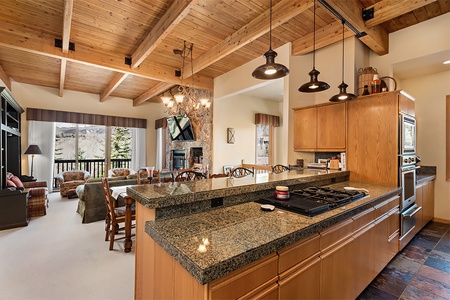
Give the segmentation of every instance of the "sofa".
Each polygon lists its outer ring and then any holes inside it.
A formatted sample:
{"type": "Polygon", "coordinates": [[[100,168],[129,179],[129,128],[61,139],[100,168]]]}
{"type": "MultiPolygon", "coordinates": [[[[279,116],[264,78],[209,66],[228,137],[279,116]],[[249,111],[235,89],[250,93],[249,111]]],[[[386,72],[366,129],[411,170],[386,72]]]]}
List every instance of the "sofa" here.
{"type": "Polygon", "coordinates": [[[56,176],[57,182],[59,186],[60,190],[60,195],[63,197],[67,197],[69,190],[77,189],[75,188],[79,186],[79,185],[83,185],[89,179],[90,175],[90,173],[86,171],[80,170],[74,170],[70,171],[65,171],[61,173],[56,176]]]}
{"type": "MultiPolygon", "coordinates": [[[[105,197],[103,192],[101,178],[91,178],[85,184],[77,186],[76,191],[79,198],[77,212],[82,216],[82,223],[89,223],[101,220],[105,220],[107,209],[106,211],[105,197]]],[[[108,179],[110,187],[129,185],[137,185],[137,179],[136,175],[130,175],[126,177],[122,176],[118,177],[109,177],[108,179]]],[[[124,205],[124,203],[119,203],[119,205],[124,205]]]]}

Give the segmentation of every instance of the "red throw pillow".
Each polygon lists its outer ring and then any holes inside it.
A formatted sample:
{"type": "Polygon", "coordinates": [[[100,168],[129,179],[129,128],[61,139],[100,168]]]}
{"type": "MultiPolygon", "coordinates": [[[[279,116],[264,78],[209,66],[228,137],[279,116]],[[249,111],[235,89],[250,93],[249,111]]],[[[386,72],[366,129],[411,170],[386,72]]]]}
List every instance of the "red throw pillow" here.
{"type": "Polygon", "coordinates": [[[6,181],[7,186],[10,187],[16,187],[16,185],[12,180],[8,179],[6,181]]]}
{"type": "Polygon", "coordinates": [[[14,183],[16,187],[24,187],[23,183],[21,181],[17,176],[15,176],[11,178],[12,182],[14,183]]]}

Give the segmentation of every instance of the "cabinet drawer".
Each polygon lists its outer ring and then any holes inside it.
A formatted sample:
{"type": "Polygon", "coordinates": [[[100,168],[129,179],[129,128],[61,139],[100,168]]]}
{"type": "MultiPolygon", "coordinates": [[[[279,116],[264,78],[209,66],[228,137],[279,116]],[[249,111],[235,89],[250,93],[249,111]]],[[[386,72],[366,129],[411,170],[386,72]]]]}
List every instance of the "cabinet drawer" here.
{"type": "Polygon", "coordinates": [[[320,238],[319,234],[315,234],[315,235],[304,240],[298,242],[288,247],[284,248],[278,252],[279,256],[279,273],[283,272],[297,264],[303,261],[314,254],[318,254],[320,249],[320,238]]]}
{"type": "Polygon", "coordinates": [[[355,232],[366,226],[374,221],[375,217],[375,208],[371,208],[353,217],[353,231],[355,232]]]}
{"type": "Polygon", "coordinates": [[[400,205],[400,198],[401,197],[397,196],[390,199],[375,206],[376,214],[375,212],[375,217],[377,218],[383,215],[395,207],[400,205]]]}
{"type": "Polygon", "coordinates": [[[321,236],[320,241],[320,251],[326,251],[330,247],[343,240],[351,236],[353,231],[352,224],[352,218],[337,225],[331,227],[320,233],[321,236]]]}
{"type": "Polygon", "coordinates": [[[234,271],[210,283],[210,299],[236,299],[250,293],[256,289],[260,290],[261,286],[266,284],[269,282],[275,282],[278,276],[277,271],[278,256],[275,253],[254,262],[244,267],[234,271]]]}

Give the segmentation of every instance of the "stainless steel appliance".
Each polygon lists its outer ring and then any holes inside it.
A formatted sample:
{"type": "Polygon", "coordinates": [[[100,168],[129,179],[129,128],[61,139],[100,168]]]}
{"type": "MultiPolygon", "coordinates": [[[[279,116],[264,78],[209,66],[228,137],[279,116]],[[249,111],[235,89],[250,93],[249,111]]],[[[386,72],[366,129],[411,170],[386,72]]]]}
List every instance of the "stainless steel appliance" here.
{"type": "Polygon", "coordinates": [[[400,205],[400,234],[402,238],[412,231],[416,223],[416,215],[422,208],[415,203],[416,199],[416,171],[419,167],[416,166],[417,161],[416,150],[416,122],[414,117],[403,114],[399,114],[399,185],[402,189],[400,205]]]}
{"type": "Polygon", "coordinates": [[[400,147],[399,152],[400,155],[415,154],[416,152],[416,122],[414,117],[407,115],[403,114],[399,114],[399,139],[400,139],[399,143],[400,147]]]}
{"type": "Polygon", "coordinates": [[[263,198],[256,201],[257,203],[274,205],[276,207],[312,217],[344,205],[350,202],[367,196],[365,192],[357,190],[336,190],[324,187],[309,187],[304,189],[291,191],[289,200],[278,200],[273,197],[263,198]]]}

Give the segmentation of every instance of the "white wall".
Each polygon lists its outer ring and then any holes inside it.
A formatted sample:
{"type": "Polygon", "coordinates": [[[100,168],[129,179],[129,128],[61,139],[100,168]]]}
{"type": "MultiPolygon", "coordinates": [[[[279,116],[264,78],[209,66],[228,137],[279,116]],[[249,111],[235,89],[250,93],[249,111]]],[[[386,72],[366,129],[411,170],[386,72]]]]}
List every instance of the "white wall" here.
{"type": "MultiPolygon", "coordinates": [[[[228,165],[237,166],[241,164],[241,160],[244,159],[245,163],[254,164],[256,152],[255,146],[256,138],[255,113],[260,113],[277,115],[281,115],[280,107],[278,102],[268,100],[264,100],[244,95],[236,95],[234,96],[214,100],[213,151],[213,168],[212,173],[223,173],[223,165],[228,165]],[[235,128],[235,144],[227,144],[227,128],[235,128]]],[[[274,144],[279,146],[279,143],[274,144]]],[[[277,161],[277,156],[274,161],[277,161]]]]}
{"type": "MultiPolygon", "coordinates": [[[[65,89],[63,97],[59,97],[59,90],[51,88],[19,83],[13,81],[11,94],[26,112],[26,108],[36,108],[98,114],[148,119],[147,120],[146,140],[147,144],[146,148],[147,152],[146,159],[148,165],[155,165],[156,161],[156,131],[154,128],[154,120],[164,116],[162,109],[162,104],[151,103],[147,102],[136,107],[132,107],[132,100],[114,97],[107,98],[104,102],[99,102],[99,95],[66,90],[65,89]]],[[[22,116],[22,149],[26,149],[28,144],[28,126],[25,112],[22,116]]],[[[28,166],[28,159],[22,157],[22,170],[23,174],[27,174],[28,166]]]]}

